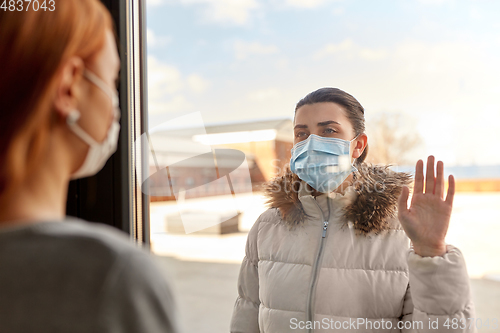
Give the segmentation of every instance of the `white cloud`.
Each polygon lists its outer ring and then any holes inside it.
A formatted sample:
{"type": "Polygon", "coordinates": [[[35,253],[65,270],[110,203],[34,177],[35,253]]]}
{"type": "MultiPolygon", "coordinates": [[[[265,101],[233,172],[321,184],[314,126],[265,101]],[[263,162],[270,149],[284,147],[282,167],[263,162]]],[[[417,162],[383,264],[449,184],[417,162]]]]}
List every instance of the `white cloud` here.
{"type": "Polygon", "coordinates": [[[345,14],[345,9],[342,7],[338,7],[334,9],[333,8],[332,13],[333,15],[338,16],[345,14]]]}
{"type": "Polygon", "coordinates": [[[165,1],[163,0],[146,0],[146,4],[149,6],[158,6],[164,4],[165,1]]]}
{"type": "Polygon", "coordinates": [[[273,54],[279,52],[279,49],[274,45],[264,45],[258,42],[252,42],[236,41],[234,44],[235,55],[238,60],[243,60],[247,58],[252,55],[266,55],[273,54]]]}
{"type": "Polygon", "coordinates": [[[178,69],[173,66],[168,65],[161,62],[153,56],[148,56],[148,83],[149,87],[153,87],[162,93],[171,94],[179,92],[183,88],[184,84],[181,73],[178,69]]]}
{"type": "Polygon", "coordinates": [[[387,50],[383,49],[377,49],[362,47],[355,43],[349,38],[341,42],[336,44],[332,43],[328,44],[318,51],[313,57],[316,61],[317,60],[336,55],[343,54],[356,58],[361,58],[365,60],[372,61],[382,60],[388,56],[387,50]]]}
{"type": "Polygon", "coordinates": [[[476,8],[474,7],[470,9],[470,17],[475,20],[480,20],[484,17],[483,16],[481,12],[478,8],[476,8]]]}
{"type": "Polygon", "coordinates": [[[443,42],[436,44],[431,44],[418,41],[410,41],[398,45],[394,51],[395,60],[403,64],[408,71],[415,74],[420,73],[451,73],[455,72],[460,75],[466,71],[471,72],[475,71],[475,66],[473,65],[476,61],[478,55],[476,51],[467,44],[454,42],[443,42]]]}
{"type": "Polygon", "coordinates": [[[345,39],[345,40],[338,44],[330,43],[317,52],[314,56],[315,59],[321,59],[330,55],[336,54],[336,53],[348,51],[353,49],[354,45],[354,44],[351,39],[345,39]]]}
{"type": "Polygon", "coordinates": [[[286,57],[285,57],[278,59],[276,62],[276,68],[281,69],[279,70],[284,70],[288,69],[290,64],[290,60],[286,57]]]}
{"type": "Polygon", "coordinates": [[[200,76],[196,74],[192,74],[187,78],[187,82],[192,91],[197,93],[201,93],[206,91],[210,84],[209,81],[200,76]]]}
{"type": "Polygon", "coordinates": [[[259,7],[257,0],[175,0],[185,5],[200,5],[204,6],[204,18],[208,21],[226,23],[230,23],[238,25],[243,25],[249,22],[251,11],[259,7]]]}
{"type": "Polygon", "coordinates": [[[192,74],[186,77],[175,67],[164,63],[152,56],[148,56],[148,94],[149,110],[151,114],[156,114],[164,112],[177,112],[189,110],[193,106],[186,97],[186,94],[193,93],[200,93],[204,92],[208,89],[210,82],[198,74],[192,74]]]}
{"type": "Polygon", "coordinates": [[[441,5],[447,3],[453,3],[456,1],[452,0],[418,0],[418,2],[419,2],[426,5],[441,5]]]}
{"type": "Polygon", "coordinates": [[[251,12],[259,7],[257,0],[147,0],[147,6],[158,6],[169,3],[188,5],[199,5],[203,6],[203,16],[207,21],[223,23],[229,23],[239,25],[243,25],[249,22],[251,12]]]}
{"type": "Polygon", "coordinates": [[[156,34],[153,30],[148,28],[147,31],[147,43],[148,47],[153,47],[164,46],[171,42],[172,38],[168,36],[160,36],[156,34]]]}
{"type": "MultiPolygon", "coordinates": [[[[283,10],[296,9],[300,10],[317,9],[325,5],[329,5],[335,3],[343,2],[345,0],[265,0],[266,5],[271,5],[273,9],[278,10],[283,10]]],[[[333,11],[334,15],[342,14],[345,10],[342,8],[338,8],[333,11]]]]}
{"type": "Polygon", "coordinates": [[[161,100],[156,100],[149,98],[148,101],[148,110],[150,115],[156,115],[166,113],[173,113],[187,111],[192,109],[193,107],[192,103],[189,102],[184,95],[177,95],[170,98],[165,97],[161,100]]]}
{"type": "Polygon", "coordinates": [[[322,5],[329,4],[336,2],[341,2],[344,0],[267,0],[266,3],[270,3],[274,5],[275,8],[286,8],[309,9],[315,9],[321,7],[322,5]]]}
{"type": "Polygon", "coordinates": [[[359,56],[364,59],[372,61],[380,60],[386,58],[388,54],[387,50],[382,49],[378,49],[362,48],[359,52],[359,56]]]}
{"type": "Polygon", "coordinates": [[[500,85],[495,85],[497,86],[492,86],[489,90],[489,92],[497,94],[500,96],[500,85]]]}
{"type": "Polygon", "coordinates": [[[267,101],[271,99],[275,99],[281,97],[281,94],[279,90],[275,88],[267,88],[269,89],[258,90],[251,92],[247,94],[247,98],[252,101],[262,102],[263,101],[267,101]]]}
{"type": "Polygon", "coordinates": [[[285,0],[285,4],[292,7],[305,8],[315,8],[325,3],[325,0],[285,0]]]}

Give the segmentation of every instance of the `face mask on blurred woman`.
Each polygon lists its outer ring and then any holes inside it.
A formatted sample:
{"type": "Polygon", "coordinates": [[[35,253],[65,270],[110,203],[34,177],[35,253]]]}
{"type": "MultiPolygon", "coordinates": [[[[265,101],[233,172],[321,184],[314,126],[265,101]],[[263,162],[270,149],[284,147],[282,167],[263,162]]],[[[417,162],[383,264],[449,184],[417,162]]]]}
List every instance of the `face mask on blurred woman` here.
{"type": "Polygon", "coordinates": [[[102,80],[87,69],[84,72],[84,77],[94,84],[110,97],[115,115],[112,123],[108,130],[107,136],[103,142],[99,143],[95,140],[76,123],[80,117],[80,112],[75,109],[67,116],[67,123],[70,129],[80,138],[89,145],[89,150],[83,163],[77,171],[71,175],[72,179],[82,178],[92,176],[101,170],[111,155],[116,151],[118,138],[120,127],[119,123],[120,113],[117,93],[106,85],[102,80]]]}

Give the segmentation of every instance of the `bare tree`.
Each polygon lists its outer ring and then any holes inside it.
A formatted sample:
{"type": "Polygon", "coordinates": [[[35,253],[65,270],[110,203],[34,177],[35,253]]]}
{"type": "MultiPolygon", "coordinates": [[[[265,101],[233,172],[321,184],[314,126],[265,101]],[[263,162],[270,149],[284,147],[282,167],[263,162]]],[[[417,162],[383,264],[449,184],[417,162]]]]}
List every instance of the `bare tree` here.
{"type": "Polygon", "coordinates": [[[415,121],[409,116],[402,113],[390,112],[379,113],[368,119],[366,124],[368,139],[369,149],[367,161],[376,164],[391,164],[400,165],[411,164],[415,162],[413,156],[423,145],[422,137],[418,134],[415,121]]]}

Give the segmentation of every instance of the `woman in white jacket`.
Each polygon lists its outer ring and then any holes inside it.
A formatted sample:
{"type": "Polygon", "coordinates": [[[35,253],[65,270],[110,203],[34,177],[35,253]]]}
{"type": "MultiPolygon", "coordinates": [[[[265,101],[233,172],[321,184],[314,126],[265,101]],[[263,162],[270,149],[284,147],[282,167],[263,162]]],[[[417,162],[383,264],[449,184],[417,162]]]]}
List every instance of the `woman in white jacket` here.
{"type": "Polygon", "coordinates": [[[238,293],[230,328],[231,332],[441,332],[475,332],[472,320],[475,316],[465,262],[459,249],[445,243],[452,207],[455,185],[453,175],[448,178],[449,186],[445,199],[443,165],[440,160],[434,172],[434,156],[429,156],[424,182],[423,161],[417,161],[412,199],[408,209],[410,174],[391,171],[387,166],[374,166],[364,163],[368,148],[364,125],[364,109],[354,97],[336,88],[322,88],[307,95],[296,106],[294,124],[294,145],[289,169],[266,185],[265,190],[270,208],[259,217],[249,233],[238,282],[238,293]]]}

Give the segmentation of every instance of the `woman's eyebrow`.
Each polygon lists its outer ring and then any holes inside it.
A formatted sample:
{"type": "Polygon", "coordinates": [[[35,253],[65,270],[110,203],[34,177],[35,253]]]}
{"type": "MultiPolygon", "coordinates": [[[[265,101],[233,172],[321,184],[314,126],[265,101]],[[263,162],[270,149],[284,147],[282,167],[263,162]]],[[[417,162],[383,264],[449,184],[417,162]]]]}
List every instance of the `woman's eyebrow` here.
{"type": "Polygon", "coordinates": [[[308,128],[308,126],[304,124],[298,124],[296,125],[295,125],[294,129],[301,128],[308,128]]]}
{"type": "Polygon", "coordinates": [[[331,120],[328,121],[320,122],[316,125],[321,126],[325,126],[333,123],[336,124],[341,125],[341,124],[335,121],[331,120]]]}

